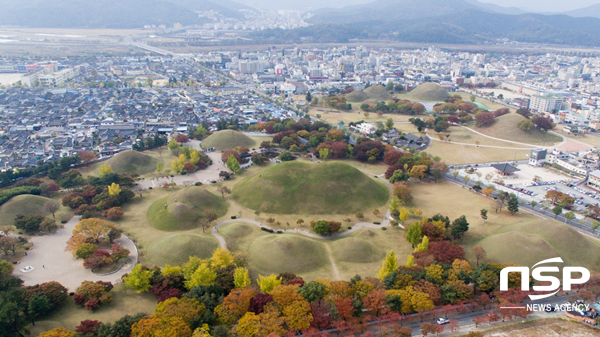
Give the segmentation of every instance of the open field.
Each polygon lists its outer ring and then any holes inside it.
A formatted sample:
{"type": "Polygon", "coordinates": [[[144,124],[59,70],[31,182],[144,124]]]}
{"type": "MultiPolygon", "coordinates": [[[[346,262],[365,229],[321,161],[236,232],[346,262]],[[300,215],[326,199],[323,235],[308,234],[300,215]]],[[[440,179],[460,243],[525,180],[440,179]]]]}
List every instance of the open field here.
{"type": "MultiPolygon", "coordinates": [[[[468,145],[461,145],[444,143],[437,141],[432,141],[430,147],[424,151],[433,156],[439,156],[446,164],[464,164],[492,162],[502,161],[527,159],[530,152],[529,150],[521,150],[503,149],[483,147],[479,147],[468,145]]],[[[451,135],[451,141],[455,141],[451,135]]]]}
{"type": "Polygon", "coordinates": [[[517,323],[506,326],[490,329],[482,331],[484,336],[505,337],[543,337],[550,336],[573,337],[587,337],[598,336],[598,330],[584,324],[571,321],[564,319],[555,318],[553,319],[545,319],[530,321],[523,323],[517,323]]]}
{"type": "Polygon", "coordinates": [[[490,206],[492,200],[451,183],[444,181],[436,183],[422,184],[411,183],[415,206],[423,209],[425,215],[431,216],[439,212],[452,220],[464,214],[471,226],[465,237],[458,242],[464,247],[468,258],[471,257],[471,250],[473,246],[481,246],[487,251],[488,261],[507,263],[510,262],[527,266],[531,266],[543,259],[561,256],[567,265],[577,264],[596,271],[600,270],[600,243],[579,233],[572,228],[562,223],[552,220],[543,219],[520,210],[516,215],[510,215],[505,206],[501,212],[495,213],[490,206]],[[484,222],[480,217],[480,212],[482,208],[488,209],[488,219],[484,222]]]}
{"type": "Polygon", "coordinates": [[[379,121],[383,123],[389,118],[395,121],[403,121],[405,122],[414,117],[419,117],[423,118],[429,115],[412,116],[408,115],[390,114],[383,114],[380,118],[374,113],[369,113],[369,117],[365,117],[362,110],[345,111],[335,110],[331,108],[311,107],[309,110],[309,114],[313,116],[320,115],[322,120],[334,125],[338,125],[341,121],[346,125],[351,122],[357,122],[363,120],[369,123],[375,123],[379,121]]]}
{"type": "Polygon", "coordinates": [[[529,98],[529,96],[522,94],[499,88],[478,88],[476,89],[478,92],[487,93],[491,93],[493,92],[496,97],[500,94],[502,94],[503,95],[505,99],[510,98],[529,98]]]}
{"type": "Polygon", "coordinates": [[[214,147],[218,151],[222,151],[234,149],[235,147],[242,146],[249,148],[249,149],[257,147],[261,144],[260,143],[256,144],[254,140],[240,132],[235,131],[231,130],[223,130],[215,133],[203,140],[202,145],[203,148],[206,149],[214,147]]]}
{"type": "MultiPolygon", "coordinates": [[[[504,108],[507,108],[507,106],[494,102],[491,101],[483,98],[477,97],[475,102],[481,103],[486,106],[489,110],[493,112],[493,111],[504,108]]],[[[466,92],[458,91],[456,92],[449,93],[452,95],[460,95],[463,99],[463,101],[467,102],[471,102],[470,98],[471,94],[466,92]]],[[[511,112],[515,112],[516,110],[512,108],[508,108],[511,112]]]]}
{"type": "Polygon", "coordinates": [[[554,132],[565,138],[571,139],[579,142],[587,144],[593,147],[600,148],[600,137],[595,135],[589,134],[585,134],[574,136],[576,135],[565,133],[567,132],[562,131],[562,125],[558,125],[554,130],[551,130],[554,132]]]}
{"type": "MultiPolygon", "coordinates": [[[[502,147],[513,148],[517,148],[521,149],[526,147],[525,145],[521,145],[503,141],[491,139],[485,136],[476,133],[464,128],[457,126],[450,126],[447,131],[436,133],[430,130],[429,135],[434,138],[438,138],[441,134],[443,136],[450,135],[449,142],[464,143],[479,145],[485,145],[502,147]]],[[[509,139],[514,141],[521,142],[517,137],[516,139],[509,139]]],[[[531,148],[534,149],[533,145],[531,148]]]]}
{"type": "Polygon", "coordinates": [[[518,122],[526,118],[514,113],[510,113],[496,118],[494,123],[490,126],[486,127],[473,127],[473,129],[488,136],[535,145],[551,146],[562,141],[562,138],[556,135],[533,128],[527,131],[521,130],[518,126],[518,122]]]}
{"type": "Polygon", "coordinates": [[[75,305],[72,297],[68,297],[63,304],[49,315],[42,318],[31,329],[30,336],[37,336],[42,332],[61,327],[73,331],[78,324],[83,320],[87,319],[92,320],[98,320],[105,323],[111,323],[126,315],[134,315],[138,313],[153,313],[157,302],[156,298],[150,293],[137,294],[132,290],[126,289],[123,284],[117,284],[111,292],[113,295],[113,299],[111,303],[101,305],[98,309],[92,310],[86,310],[81,306],[75,305]]]}
{"type": "Polygon", "coordinates": [[[338,162],[333,162],[317,164],[302,162],[287,162],[265,170],[260,174],[244,180],[235,185],[232,196],[239,203],[251,209],[269,213],[284,214],[347,214],[373,207],[380,207],[386,203],[389,195],[386,187],[380,181],[375,181],[351,166],[338,162]]]}

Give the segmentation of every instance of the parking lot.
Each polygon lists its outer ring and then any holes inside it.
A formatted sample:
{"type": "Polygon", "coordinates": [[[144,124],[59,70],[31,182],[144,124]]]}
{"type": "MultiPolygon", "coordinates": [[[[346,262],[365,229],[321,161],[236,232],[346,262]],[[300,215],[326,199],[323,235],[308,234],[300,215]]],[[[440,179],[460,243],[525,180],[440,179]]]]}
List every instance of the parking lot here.
{"type": "Polygon", "coordinates": [[[469,175],[471,182],[479,180],[485,185],[496,182],[495,185],[498,189],[517,194],[518,198],[529,204],[535,200],[538,204],[544,201],[546,193],[550,190],[556,190],[569,195],[576,199],[574,206],[576,210],[582,210],[587,204],[600,205],[600,194],[589,188],[583,184],[576,186],[580,181],[574,178],[548,168],[533,167],[523,163],[519,163],[516,167],[520,170],[509,176],[502,176],[496,172],[496,170],[488,165],[468,165],[464,167],[474,169],[474,174],[467,174],[463,168],[459,172],[460,178],[469,175]],[[501,179],[505,186],[497,184],[501,179]]]}

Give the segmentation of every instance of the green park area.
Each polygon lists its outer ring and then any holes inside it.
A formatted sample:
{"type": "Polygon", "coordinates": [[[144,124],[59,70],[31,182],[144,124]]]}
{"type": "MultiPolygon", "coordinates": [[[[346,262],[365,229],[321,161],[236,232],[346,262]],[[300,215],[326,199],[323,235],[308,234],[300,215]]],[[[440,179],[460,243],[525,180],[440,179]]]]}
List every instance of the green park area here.
{"type": "MultiPolygon", "coordinates": [[[[288,156],[283,149],[276,147],[281,163],[268,162],[265,154],[252,154],[255,164],[241,171],[235,166],[237,151],[229,152],[227,170],[219,161],[196,172],[218,174],[220,170],[236,172],[219,176],[221,182],[191,181],[186,171],[175,172],[165,183],[136,179],[137,187],[124,175],[153,176],[156,166],[181,157],[166,148],[137,152],[124,152],[104,162],[82,167],[91,175],[109,176],[123,183],[105,187],[102,179],[88,178],[84,181],[99,186],[75,187],[51,196],[17,195],[0,206],[0,221],[9,222],[20,212],[52,216],[43,206],[49,201],[66,201],[53,211],[58,219],[77,212],[85,217],[106,218],[136,244],[139,262],[114,288],[89,282],[88,287],[101,287],[102,300],[97,302],[81,289],[64,299],[51,313],[39,316],[31,332],[37,333],[56,328],[75,329],[84,318],[109,323],[117,321],[124,315],[142,312],[155,315],[136,320],[149,324],[165,315],[164,307],[199,308],[189,297],[205,303],[210,329],[228,326],[235,331],[246,324],[241,314],[232,316],[224,309],[235,296],[261,296],[288,289],[301,296],[304,316],[311,314],[312,296],[295,283],[310,284],[306,289],[324,289],[335,293],[337,287],[352,287],[346,300],[360,300],[371,317],[382,316],[376,312],[383,302],[370,302],[373,295],[386,302],[390,296],[416,296],[424,300],[392,308],[400,314],[430,310],[436,305],[458,305],[462,295],[467,301],[474,298],[471,283],[480,281],[456,276],[485,266],[497,271],[507,263],[530,266],[546,258],[561,256],[566,264],[577,264],[598,272],[600,253],[598,242],[557,221],[538,217],[525,211],[494,210],[493,200],[462,186],[439,179],[449,164],[467,159],[478,161],[500,154],[511,159],[521,146],[487,137],[511,137],[503,128],[518,122],[515,113],[496,118],[494,125],[474,131],[453,125],[442,133],[446,142],[434,141],[426,152],[400,152],[376,141],[364,140],[351,148],[343,140],[343,134],[336,130],[314,130],[312,141],[321,143],[288,156]],[[119,216],[109,220],[108,202],[119,203],[119,216]],[[103,173],[99,164],[109,166],[115,174],[103,173]],[[501,143],[504,149],[486,148],[501,143]],[[486,219],[481,216],[481,209],[488,209],[486,219]],[[456,289],[466,292],[459,296],[456,289]]],[[[222,131],[210,137],[230,137],[223,149],[251,146],[246,136],[222,131]]],[[[310,133],[284,131],[292,147],[302,145],[297,137],[311,137],[310,133]]],[[[558,137],[540,133],[524,139],[533,143],[559,141],[558,137]]],[[[62,183],[84,179],[67,170],[56,179],[62,183]]],[[[418,133],[413,124],[398,124],[401,131],[418,133]]],[[[287,302],[278,314],[289,318],[287,302]]],[[[319,299],[336,303],[325,291],[319,299]]],[[[285,323],[285,329],[300,331],[296,326],[285,323]]],[[[174,335],[192,336],[191,331],[174,335]]],[[[135,329],[142,329],[142,324],[134,323],[135,329]]],[[[273,141],[285,138],[275,134],[273,141]]],[[[73,256],[84,254],[78,248],[73,256]]]]}

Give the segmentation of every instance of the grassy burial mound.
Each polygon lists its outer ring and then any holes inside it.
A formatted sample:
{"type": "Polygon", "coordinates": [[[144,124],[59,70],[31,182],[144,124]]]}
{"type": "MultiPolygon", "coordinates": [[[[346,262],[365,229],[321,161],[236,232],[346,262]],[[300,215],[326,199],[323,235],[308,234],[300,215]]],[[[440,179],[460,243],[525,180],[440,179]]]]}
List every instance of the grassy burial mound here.
{"type": "MultiPolygon", "coordinates": [[[[44,211],[44,204],[49,201],[53,201],[53,199],[35,195],[19,195],[12,198],[0,207],[0,225],[13,225],[16,214],[33,215],[40,215],[52,217],[52,213],[44,211]]],[[[57,214],[65,210],[63,206],[60,206],[61,210],[57,214]]],[[[60,201],[54,201],[55,202],[60,205],[60,201]]]]}
{"type": "Polygon", "coordinates": [[[101,163],[95,164],[98,166],[105,164],[110,165],[114,173],[128,174],[128,175],[136,173],[140,175],[146,174],[155,171],[158,163],[157,159],[141,152],[129,150],[121,152],[109,159],[101,163]]]}
{"type": "Polygon", "coordinates": [[[491,126],[474,128],[477,131],[489,136],[508,140],[537,145],[551,145],[562,141],[561,137],[551,133],[542,131],[536,128],[532,128],[527,131],[523,131],[518,127],[518,123],[525,118],[518,114],[514,113],[510,113],[496,118],[491,126]]]}
{"type": "Polygon", "coordinates": [[[150,245],[146,254],[148,261],[157,265],[162,266],[167,264],[172,265],[181,265],[189,260],[189,256],[196,256],[203,259],[211,257],[213,252],[218,247],[218,243],[215,238],[183,233],[179,233],[159,239],[150,245]]]}
{"type": "Polygon", "coordinates": [[[269,213],[284,214],[349,214],[357,211],[381,206],[387,202],[389,192],[383,183],[375,181],[357,169],[344,163],[336,162],[313,164],[294,162],[287,162],[265,170],[254,176],[244,179],[233,187],[233,198],[241,204],[251,209],[269,213]]]}
{"type": "Polygon", "coordinates": [[[349,102],[361,102],[366,100],[369,99],[369,95],[368,95],[364,92],[360,90],[356,90],[346,95],[346,100],[349,102]]]}
{"type": "Polygon", "coordinates": [[[385,101],[390,100],[393,98],[383,86],[377,85],[379,86],[371,86],[365,89],[364,88],[364,93],[367,94],[370,100],[381,101],[385,101]]]}
{"type": "Polygon", "coordinates": [[[199,227],[199,221],[204,215],[205,210],[210,209],[214,210],[218,217],[225,215],[227,207],[223,200],[218,196],[209,192],[204,188],[195,186],[186,188],[170,196],[159,199],[152,204],[148,210],[146,215],[148,222],[158,229],[167,231],[176,230],[186,230],[199,227]]]}
{"type": "Polygon", "coordinates": [[[266,275],[273,273],[277,274],[282,271],[286,271],[296,273],[305,273],[317,270],[329,264],[329,261],[323,244],[314,240],[296,235],[274,235],[261,236],[252,242],[249,248],[249,259],[250,265],[260,273],[266,275]]]}
{"type": "Polygon", "coordinates": [[[343,262],[358,263],[369,263],[379,261],[385,258],[386,254],[384,250],[372,243],[360,238],[353,237],[337,240],[331,243],[331,248],[336,259],[343,262]]]}
{"type": "Polygon", "coordinates": [[[569,226],[553,221],[541,221],[535,219],[531,221],[524,221],[505,226],[495,234],[486,237],[473,245],[480,245],[486,250],[488,258],[496,262],[505,262],[509,261],[520,265],[531,266],[542,260],[559,256],[564,260],[564,266],[582,266],[592,270],[598,271],[600,267],[600,243],[581,234],[569,226]]]}
{"type": "Polygon", "coordinates": [[[204,140],[201,144],[202,148],[206,149],[214,147],[218,151],[224,151],[233,149],[239,146],[243,146],[250,149],[256,146],[256,142],[249,137],[239,132],[232,130],[223,130],[215,133],[210,136],[204,140]]]}
{"type": "Polygon", "coordinates": [[[405,94],[408,99],[419,101],[443,101],[449,97],[449,95],[444,88],[442,88],[439,84],[428,82],[420,85],[416,88],[411,91],[407,94],[405,94]]]}

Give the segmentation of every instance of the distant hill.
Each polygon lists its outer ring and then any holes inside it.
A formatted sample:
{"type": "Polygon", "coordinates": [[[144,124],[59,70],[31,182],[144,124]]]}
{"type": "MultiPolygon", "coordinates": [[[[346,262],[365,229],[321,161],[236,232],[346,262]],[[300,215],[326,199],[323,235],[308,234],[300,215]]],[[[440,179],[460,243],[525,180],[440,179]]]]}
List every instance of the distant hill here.
{"type": "Polygon", "coordinates": [[[363,91],[357,90],[353,91],[349,94],[346,95],[346,99],[350,102],[362,102],[367,100],[375,102],[385,101],[393,99],[392,97],[383,86],[377,85],[379,86],[371,86],[367,88],[363,91]]]}
{"type": "Polygon", "coordinates": [[[562,14],[568,15],[574,17],[589,17],[600,18],[600,4],[595,4],[587,7],[574,10],[565,12],[562,14]]]}
{"type": "Polygon", "coordinates": [[[376,39],[412,42],[468,44],[494,43],[501,39],[506,39],[523,42],[591,46],[600,46],[600,18],[576,18],[565,15],[545,15],[528,13],[517,15],[502,14],[485,11],[463,0],[379,0],[374,2],[372,8],[355,6],[316,15],[311,19],[313,26],[291,30],[266,30],[254,33],[256,39],[267,39],[273,42],[296,42],[301,41],[320,42],[347,42],[351,39],[376,39]]]}
{"type": "Polygon", "coordinates": [[[213,10],[230,17],[240,17],[241,13],[206,0],[63,0],[32,0],[28,1],[14,0],[0,0],[0,25],[9,26],[60,28],[140,28],[146,25],[157,25],[164,24],[171,28],[176,22],[184,25],[201,24],[205,22],[193,11],[202,10],[213,10]]]}

